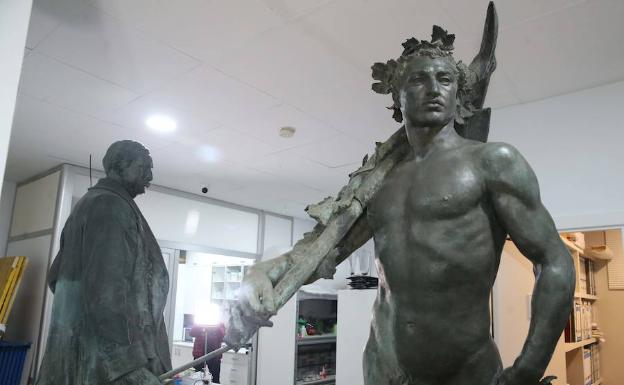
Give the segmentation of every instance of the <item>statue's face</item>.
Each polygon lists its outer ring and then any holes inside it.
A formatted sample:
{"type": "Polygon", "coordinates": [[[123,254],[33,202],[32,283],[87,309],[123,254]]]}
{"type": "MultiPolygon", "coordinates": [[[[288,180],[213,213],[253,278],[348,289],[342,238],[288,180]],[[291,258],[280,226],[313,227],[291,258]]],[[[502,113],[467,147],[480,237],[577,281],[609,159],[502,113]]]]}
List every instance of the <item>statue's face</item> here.
{"type": "Polygon", "coordinates": [[[446,58],[431,58],[423,56],[412,59],[407,65],[402,81],[403,85],[400,92],[401,111],[406,122],[412,126],[433,127],[442,127],[449,123],[455,117],[458,84],[455,66],[453,62],[446,58]]]}
{"type": "Polygon", "coordinates": [[[123,171],[122,179],[125,187],[127,189],[131,196],[135,197],[137,195],[144,193],[146,188],[149,187],[150,183],[153,178],[151,168],[152,170],[153,165],[151,157],[147,156],[140,156],[139,158],[134,160],[130,163],[127,166],[123,171]]]}

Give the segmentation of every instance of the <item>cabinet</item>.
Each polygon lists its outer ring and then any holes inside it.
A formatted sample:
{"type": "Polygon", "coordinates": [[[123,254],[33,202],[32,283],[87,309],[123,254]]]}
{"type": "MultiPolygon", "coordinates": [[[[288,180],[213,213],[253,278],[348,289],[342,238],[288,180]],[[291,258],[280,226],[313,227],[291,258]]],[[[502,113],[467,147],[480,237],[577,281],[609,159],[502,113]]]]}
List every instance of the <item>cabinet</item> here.
{"type": "Polygon", "coordinates": [[[213,265],[212,270],[211,302],[219,305],[223,308],[227,308],[230,303],[237,300],[242,279],[246,272],[248,266],[242,265],[213,265]]]}
{"type": "Polygon", "coordinates": [[[337,312],[337,298],[336,294],[318,293],[311,293],[304,291],[300,291],[297,296],[297,320],[295,358],[295,385],[306,385],[335,384],[336,366],[336,334],[337,312]]]}
{"type": "Polygon", "coordinates": [[[194,360],[192,353],[193,347],[193,342],[175,341],[172,346],[172,352],[171,357],[172,363],[172,367],[178,367],[183,365],[194,360]]]}
{"type": "Polygon", "coordinates": [[[249,378],[250,356],[245,353],[225,352],[222,357],[221,362],[220,380],[222,385],[247,385],[249,382],[249,378]]]}

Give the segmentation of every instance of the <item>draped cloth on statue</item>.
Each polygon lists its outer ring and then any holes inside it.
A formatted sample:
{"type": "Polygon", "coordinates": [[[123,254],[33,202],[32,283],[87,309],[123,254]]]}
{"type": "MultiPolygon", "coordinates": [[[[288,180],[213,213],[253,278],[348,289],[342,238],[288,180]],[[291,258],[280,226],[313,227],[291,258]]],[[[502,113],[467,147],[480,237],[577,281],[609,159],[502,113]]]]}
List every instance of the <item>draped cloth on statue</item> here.
{"type": "Polygon", "coordinates": [[[50,288],[55,294],[49,335],[37,385],[98,385],[120,381],[132,376],[148,379],[150,372],[157,376],[171,368],[171,361],[163,313],[168,292],[169,278],[157,241],[135,202],[121,184],[111,178],[103,178],[77,202],[62,232],[60,249],[50,271],[48,280],[50,288]]]}

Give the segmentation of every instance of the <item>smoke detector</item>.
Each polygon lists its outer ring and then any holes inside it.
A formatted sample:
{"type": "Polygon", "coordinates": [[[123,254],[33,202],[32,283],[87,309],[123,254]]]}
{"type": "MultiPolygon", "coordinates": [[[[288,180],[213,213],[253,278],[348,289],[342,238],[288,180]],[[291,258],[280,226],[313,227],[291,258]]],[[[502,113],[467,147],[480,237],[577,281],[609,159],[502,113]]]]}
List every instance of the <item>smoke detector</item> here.
{"type": "Polygon", "coordinates": [[[287,126],[280,128],[279,132],[279,136],[283,138],[289,138],[293,137],[296,131],[297,130],[293,127],[287,126]]]}

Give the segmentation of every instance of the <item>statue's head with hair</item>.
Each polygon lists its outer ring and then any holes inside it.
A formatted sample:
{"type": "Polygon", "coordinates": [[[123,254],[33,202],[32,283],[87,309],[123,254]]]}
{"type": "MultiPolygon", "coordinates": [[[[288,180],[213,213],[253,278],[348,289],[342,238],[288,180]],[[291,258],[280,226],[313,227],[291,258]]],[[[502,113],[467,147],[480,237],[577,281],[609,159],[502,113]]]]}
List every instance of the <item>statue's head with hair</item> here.
{"type": "Polygon", "coordinates": [[[103,166],[107,177],[118,181],[129,193],[132,197],[145,192],[145,188],[148,187],[152,179],[152,174],[151,170],[153,166],[151,157],[149,151],[140,143],[129,140],[121,140],[110,145],[103,159],[103,166]]]}
{"type": "Polygon", "coordinates": [[[371,86],[374,91],[381,94],[392,94],[393,105],[387,108],[393,110],[393,118],[398,122],[403,122],[404,118],[402,111],[400,92],[406,83],[406,73],[410,64],[422,58],[439,59],[447,62],[454,73],[454,79],[457,84],[455,119],[458,123],[463,124],[465,119],[471,116],[474,108],[467,99],[471,82],[470,76],[475,76],[469,68],[460,61],[456,61],[452,55],[455,36],[448,33],[440,27],[434,25],[431,41],[420,41],[414,38],[410,38],[402,44],[404,49],[399,58],[390,60],[385,63],[375,63],[372,67],[372,77],[378,81],[371,86]]]}

